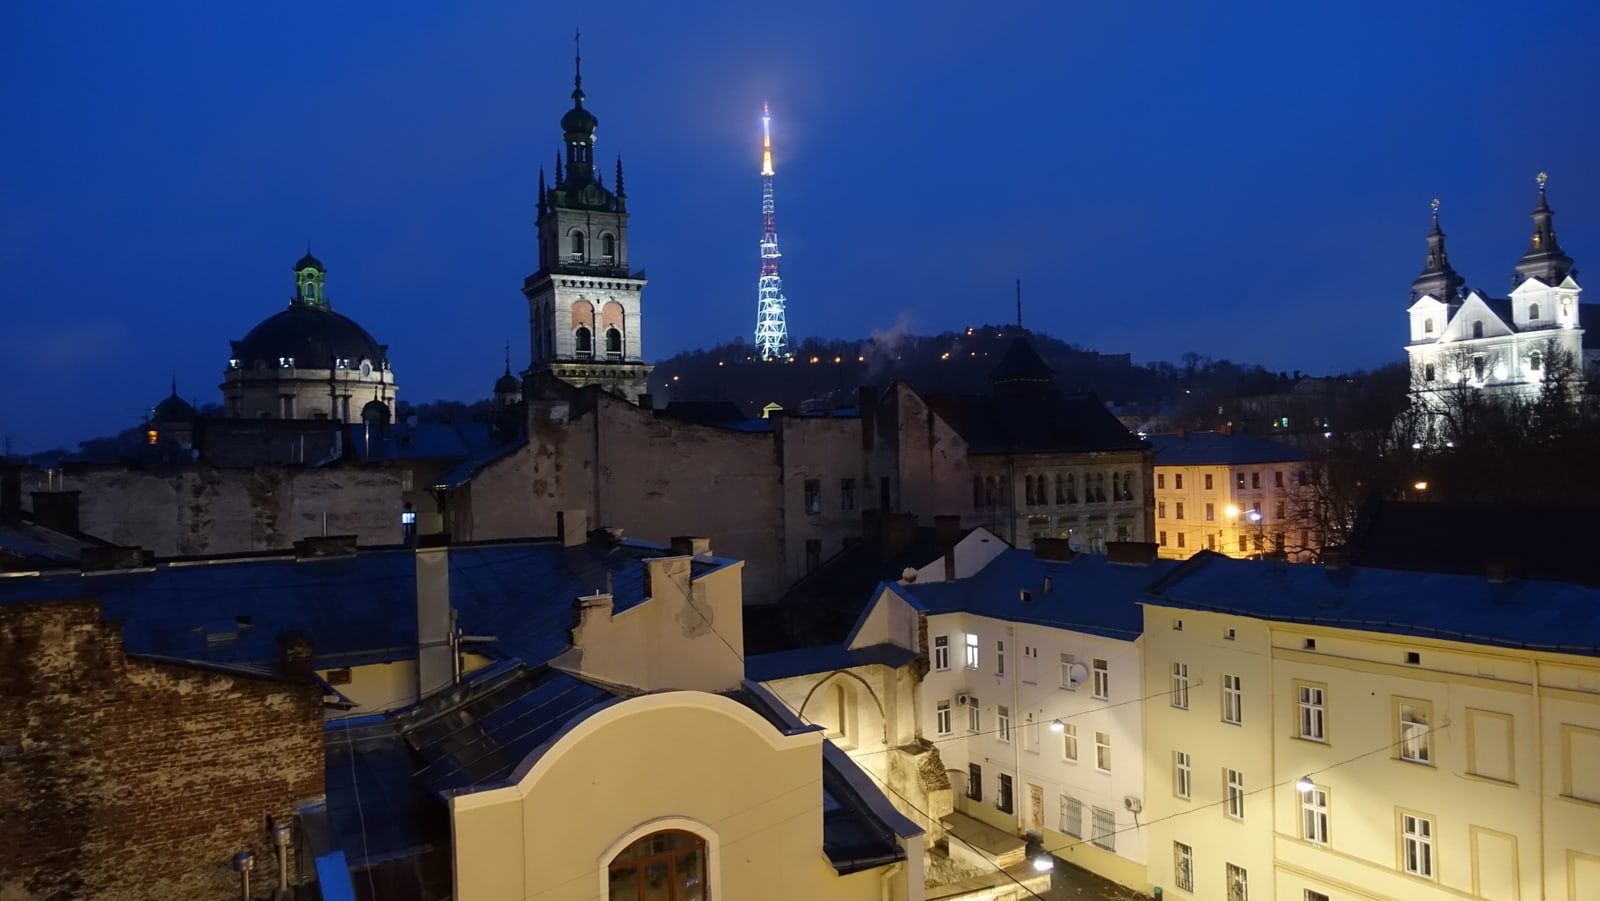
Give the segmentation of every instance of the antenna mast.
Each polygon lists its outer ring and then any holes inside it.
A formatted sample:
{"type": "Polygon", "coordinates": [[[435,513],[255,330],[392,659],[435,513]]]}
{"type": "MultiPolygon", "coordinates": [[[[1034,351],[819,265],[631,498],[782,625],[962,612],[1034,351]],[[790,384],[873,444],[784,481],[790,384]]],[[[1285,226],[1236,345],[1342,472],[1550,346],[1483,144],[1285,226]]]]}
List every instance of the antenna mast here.
{"type": "Polygon", "coordinates": [[[758,356],[764,360],[784,357],[787,349],[787,334],[785,313],[786,301],[783,295],[779,264],[780,255],[776,230],[769,109],[763,104],[763,150],[761,174],[763,178],[762,231],[760,242],[761,265],[758,286],[758,320],[755,334],[758,356]]]}

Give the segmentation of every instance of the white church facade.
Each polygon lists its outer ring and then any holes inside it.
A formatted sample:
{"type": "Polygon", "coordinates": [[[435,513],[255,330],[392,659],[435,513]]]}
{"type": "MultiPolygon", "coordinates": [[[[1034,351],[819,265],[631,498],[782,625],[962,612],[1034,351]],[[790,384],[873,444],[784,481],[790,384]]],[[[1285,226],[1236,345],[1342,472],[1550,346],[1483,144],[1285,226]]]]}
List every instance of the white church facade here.
{"type": "Polygon", "coordinates": [[[1600,348],[1585,350],[1581,289],[1573,262],[1559,247],[1545,190],[1546,176],[1540,172],[1538,205],[1532,214],[1534,229],[1528,249],[1516,265],[1509,297],[1498,298],[1468,286],[1448,261],[1436,200],[1425,267],[1412,286],[1407,349],[1410,364],[1412,396],[1421,409],[1436,412],[1447,408],[1455,394],[1469,387],[1493,396],[1534,401],[1554,360],[1557,372],[1572,372],[1557,355],[1590,374],[1600,362],[1600,348]]]}

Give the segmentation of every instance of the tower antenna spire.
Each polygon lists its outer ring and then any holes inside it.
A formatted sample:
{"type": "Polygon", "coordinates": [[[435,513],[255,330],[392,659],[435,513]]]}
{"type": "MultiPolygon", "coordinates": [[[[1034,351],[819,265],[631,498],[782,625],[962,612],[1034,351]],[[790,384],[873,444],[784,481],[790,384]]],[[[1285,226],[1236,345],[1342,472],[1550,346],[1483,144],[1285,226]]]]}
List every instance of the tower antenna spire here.
{"type": "Polygon", "coordinates": [[[763,136],[761,173],[763,181],[762,220],[762,234],[760,240],[761,267],[758,283],[758,318],[755,337],[759,359],[767,360],[782,357],[787,349],[786,300],[782,292],[782,283],[779,271],[779,254],[775,220],[775,207],[773,189],[774,169],[772,159],[770,128],[770,109],[764,101],[762,116],[763,136]]]}
{"type": "Polygon", "coordinates": [[[1020,278],[1016,280],[1016,312],[1017,326],[1019,330],[1023,327],[1022,304],[1021,283],[1020,278]]]}
{"type": "Polygon", "coordinates": [[[575,89],[581,92],[581,30],[575,29],[574,39],[575,49],[575,89]]]}

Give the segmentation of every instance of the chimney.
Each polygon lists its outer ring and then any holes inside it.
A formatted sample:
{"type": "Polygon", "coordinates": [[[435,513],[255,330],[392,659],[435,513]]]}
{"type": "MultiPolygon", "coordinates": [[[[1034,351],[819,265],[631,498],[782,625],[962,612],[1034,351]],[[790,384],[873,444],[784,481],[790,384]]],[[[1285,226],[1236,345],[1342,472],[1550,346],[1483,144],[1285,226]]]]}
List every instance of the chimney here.
{"type": "Polygon", "coordinates": [[[1034,538],[1033,545],[1036,559],[1046,561],[1068,562],[1074,559],[1076,555],[1072,550],[1067,539],[1055,538],[1034,538]]]}
{"type": "Polygon", "coordinates": [[[1107,543],[1107,552],[1108,562],[1139,565],[1146,565],[1157,557],[1157,544],[1148,542],[1135,542],[1113,541],[1107,543]]]}
{"type": "Polygon", "coordinates": [[[874,446],[877,414],[878,396],[877,389],[873,386],[859,386],[858,391],[858,404],[862,446],[862,450],[872,450],[874,446]]]}
{"type": "Polygon", "coordinates": [[[909,546],[916,539],[917,527],[915,516],[909,513],[892,513],[882,517],[881,544],[881,552],[885,558],[899,553],[909,546]]]}
{"type": "Polygon", "coordinates": [[[91,547],[83,549],[80,555],[80,570],[85,573],[142,568],[146,563],[144,551],[139,547],[134,547],[91,547]]]}
{"type": "Polygon", "coordinates": [[[1218,432],[1222,435],[1227,436],[1231,436],[1232,432],[1232,422],[1228,422],[1218,426],[1218,432]]]}
{"type": "Polygon", "coordinates": [[[59,491],[36,491],[31,493],[33,504],[34,521],[36,525],[66,534],[79,534],[79,506],[80,490],[61,490],[59,491]]]}
{"type": "Polygon", "coordinates": [[[560,540],[563,547],[573,547],[585,543],[587,535],[586,511],[580,508],[561,511],[557,512],[557,529],[560,540]]]}
{"type": "Polygon", "coordinates": [[[862,534],[863,540],[875,543],[879,540],[883,530],[883,512],[875,508],[862,510],[862,534]]]}
{"type": "Polygon", "coordinates": [[[15,468],[7,468],[0,472],[0,524],[15,524],[21,521],[21,472],[15,468]]]}
{"type": "Polygon", "coordinates": [[[689,536],[676,536],[670,539],[670,547],[673,554],[679,556],[690,556],[695,557],[711,555],[709,539],[705,537],[689,536]]]}
{"type": "Polygon", "coordinates": [[[935,534],[938,545],[941,549],[947,549],[953,547],[960,539],[961,528],[959,515],[942,514],[934,517],[935,534]]]}
{"type": "Polygon", "coordinates": [[[298,559],[309,559],[355,555],[357,551],[357,535],[332,535],[330,536],[311,536],[294,542],[294,550],[298,559]]]}
{"type": "Polygon", "coordinates": [[[418,659],[418,698],[422,699],[453,685],[455,669],[453,609],[450,603],[449,552],[447,536],[427,535],[420,538],[415,553],[415,571],[418,659]]]}

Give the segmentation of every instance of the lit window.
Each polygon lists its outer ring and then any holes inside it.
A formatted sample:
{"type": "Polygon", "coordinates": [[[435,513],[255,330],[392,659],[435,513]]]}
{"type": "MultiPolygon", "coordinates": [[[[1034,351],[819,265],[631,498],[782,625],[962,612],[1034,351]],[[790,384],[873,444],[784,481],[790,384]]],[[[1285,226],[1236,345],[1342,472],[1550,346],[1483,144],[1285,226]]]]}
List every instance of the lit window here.
{"type": "Polygon", "coordinates": [[[1070,690],[1076,690],[1077,684],[1072,671],[1076,665],[1075,655],[1068,653],[1060,653],[1059,657],[1060,671],[1060,687],[1070,690]]]}
{"type": "Polygon", "coordinates": [[[1176,751],[1174,755],[1173,792],[1175,796],[1186,800],[1190,798],[1192,793],[1192,772],[1190,755],[1186,752],[1176,751]]]}
{"type": "Polygon", "coordinates": [[[1328,844],[1328,795],[1324,787],[1313,787],[1311,791],[1300,793],[1302,813],[1301,823],[1303,840],[1319,844],[1328,844]]]}
{"type": "Polygon", "coordinates": [[[279,364],[281,368],[293,368],[295,364],[293,357],[286,356],[284,357],[280,357],[279,364]]]}
{"type": "Polygon", "coordinates": [[[1213,503],[1207,503],[1204,505],[1205,521],[1214,521],[1215,517],[1215,508],[1213,503]]]}
{"type": "Polygon", "coordinates": [[[1213,474],[1208,473],[1203,475],[1204,483],[1204,490],[1213,490],[1213,474]]]}
{"type": "Polygon", "coordinates": [[[1409,814],[1401,814],[1402,861],[1405,872],[1421,877],[1431,879],[1434,875],[1432,848],[1433,822],[1430,818],[1409,814]]]}
{"type": "Polygon", "coordinates": [[[1431,753],[1429,729],[1431,706],[1423,702],[1398,701],[1398,745],[1400,759],[1412,762],[1431,764],[1431,753]]]}
{"type": "Polygon", "coordinates": [[[609,863],[609,896],[613,899],[649,898],[664,901],[687,901],[704,898],[707,890],[707,856],[705,841],[691,833],[679,830],[669,830],[651,834],[629,845],[609,863]]]}
{"type": "Polygon", "coordinates": [[[1096,761],[1097,769],[1107,772],[1111,771],[1112,767],[1110,738],[1109,733],[1097,731],[1095,735],[1096,749],[1096,761]]]}
{"type": "Polygon", "coordinates": [[[1189,704],[1189,673],[1187,664],[1175,662],[1171,664],[1171,707],[1188,710],[1189,704]]]}
{"type": "Polygon", "coordinates": [[[1245,796],[1243,777],[1241,772],[1233,769],[1225,769],[1225,810],[1228,816],[1238,819],[1243,819],[1245,814],[1244,804],[1245,796]]]}
{"type": "Polygon", "coordinates": [[[1242,725],[1242,682],[1241,677],[1231,674],[1223,674],[1222,720],[1227,723],[1238,725],[1242,725]]]}
{"type": "Polygon", "coordinates": [[[1063,759],[1068,761],[1075,762],[1079,759],[1078,748],[1077,730],[1075,724],[1068,723],[1063,726],[1063,759]]]}
{"type": "Polygon", "coordinates": [[[1107,659],[1093,658],[1093,696],[1098,699],[1109,699],[1109,673],[1107,659]]]}
{"type": "Polygon", "coordinates": [[[997,705],[997,722],[996,739],[1002,742],[1011,742],[1011,723],[1009,707],[1005,705],[997,705]]]}
{"type": "Polygon", "coordinates": [[[996,645],[996,674],[1001,676],[1005,675],[1006,655],[1005,640],[997,640],[996,645]]]}
{"type": "Polygon", "coordinates": [[[1315,685],[1298,685],[1299,738],[1317,741],[1326,741],[1325,722],[1324,689],[1315,685]]]}
{"type": "Polygon", "coordinates": [[[934,641],[934,669],[938,671],[946,671],[950,668],[949,663],[949,636],[935,636],[934,641]]]}
{"type": "Polygon", "coordinates": [[[939,736],[952,734],[952,719],[951,702],[947,699],[938,702],[936,706],[936,731],[939,736]]]}
{"type": "Polygon", "coordinates": [[[978,636],[971,633],[965,633],[965,666],[969,669],[979,669],[979,655],[978,636]]]}

